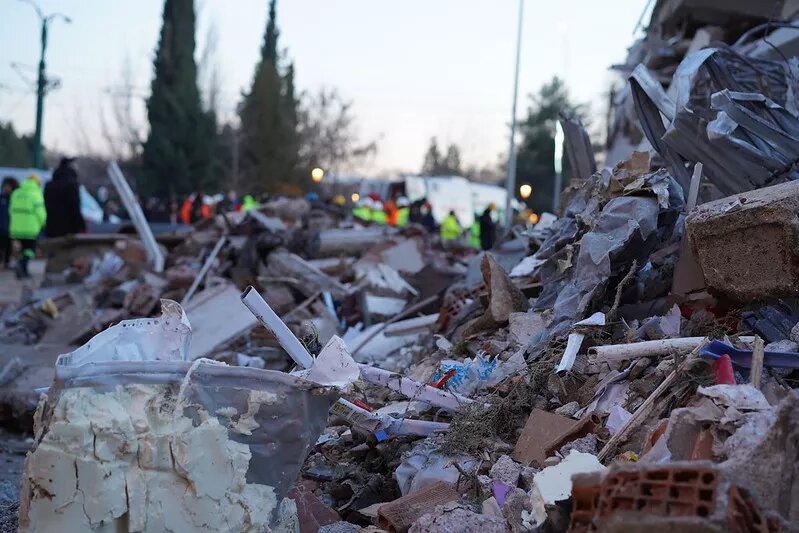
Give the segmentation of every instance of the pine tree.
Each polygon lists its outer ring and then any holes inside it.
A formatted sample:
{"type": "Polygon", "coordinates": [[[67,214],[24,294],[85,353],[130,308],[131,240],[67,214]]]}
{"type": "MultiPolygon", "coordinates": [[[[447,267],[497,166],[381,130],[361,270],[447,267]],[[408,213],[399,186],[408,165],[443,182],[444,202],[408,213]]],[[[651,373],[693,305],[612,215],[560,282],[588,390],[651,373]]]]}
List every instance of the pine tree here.
{"type": "Polygon", "coordinates": [[[423,175],[432,176],[439,175],[439,171],[441,167],[442,157],[438,147],[436,137],[432,137],[427,151],[424,157],[423,165],[421,171],[423,175]]]}
{"type": "Polygon", "coordinates": [[[32,140],[30,136],[19,136],[10,122],[6,124],[0,123],[0,166],[19,167],[27,167],[31,165],[32,159],[32,153],[31,148],[32,140]]]}
{"type": "MultiPolygon", "coordinates": [[[[571,111],[585,120],[584,107],[571,103],[565,84],[558,77],[554,77],[551,81],[543,86],[536,95],[532,95],[527,118],[521,123],[520,128],[523,137],[517,156],[517,184],[528,183],[532,185],[533,193],[527,204],[535,211],[551,211],[554,192],[554,147],[555,125],[561,111],[571,111]]],[[[567,158],[564,151],[563,162],[562,184],[564,188],[571,176],[567,158]]]]}
{"type": "Polygon", "coordinates": [[[433,137],[424,158],[422,170],[422,175],[433,176],[445,176],[462,175],[460,155],[460,150],[456,144],[450,144],[447,148],[445,156],[440,152],[437,143],[437,139],[433,137]]]}
{"type": "Polygon", "coordinates": [[[216,128],[214,115],[203,111],[197,83],[197,67],[194,56],[195,48],[195,16],[193,0],[164,0],[163,21],[158,48],[154,62],[155,73],[147,105],[150,130],[142,155],[143,171],[141,186],[142,192],[163,197],[186,194],[214,186],[213,161],[216,151],[216,128]]]}
{"type": "Polygon", "coordinates": [[[447,175],[462,175],[460,153],[458,146],[454,144],[450,144],[447,150],[446,156],[444,160],[444,165],[447,175]]]}
{"type": "Polygon", "coordinates": [[[276,0],[270,0],[269,15],[259,63],[256,68],[250,91],[245,96],[240,109],[241,135],[241,169],[242,181],[249,192],[280,191],[296,190],[299,179],[297,165],[298,157],[297,102],[294,92],[294,67],[290,64],[283,75],[280,70],[278,50],[278,39],[279,33],[276,20],[276,0]]]}

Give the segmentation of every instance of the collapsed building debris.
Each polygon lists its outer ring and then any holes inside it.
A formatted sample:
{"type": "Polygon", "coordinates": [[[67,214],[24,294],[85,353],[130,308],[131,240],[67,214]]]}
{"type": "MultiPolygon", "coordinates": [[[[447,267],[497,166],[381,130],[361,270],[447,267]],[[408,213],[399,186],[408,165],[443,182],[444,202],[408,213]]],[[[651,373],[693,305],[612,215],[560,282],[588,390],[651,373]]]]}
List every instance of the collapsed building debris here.
{"type": "Polygon", "coordinates": [[[48,243],[52,252],[36,285],[4,293],[0,320],[0,418],[8,430],[29,432],[12,451],[29,450],[18,492],[3,500],[18,511],[20,530],[118,530],[353,531],[621,531],[684,528],[696,531],[791,531],[799,519],[797,463],[799,395],[799,297],[796,279],[796,142],[799,138],[797,62],[763,55],[757,38],[769,16],[760,7],[660,0],[653,11],[651,28],[623,68],[631,83],[618,95],[607,168],[598,169],[580,121],[563,115],[569,156],[577,175],[563,196],[562,211],[528,231],[513,233],[487,253],[446,245],[417,226],[387,229],[301,199],[274,199],[256,210],[217,217],[178,237],[118,236],[84,236],[48,243]]]}

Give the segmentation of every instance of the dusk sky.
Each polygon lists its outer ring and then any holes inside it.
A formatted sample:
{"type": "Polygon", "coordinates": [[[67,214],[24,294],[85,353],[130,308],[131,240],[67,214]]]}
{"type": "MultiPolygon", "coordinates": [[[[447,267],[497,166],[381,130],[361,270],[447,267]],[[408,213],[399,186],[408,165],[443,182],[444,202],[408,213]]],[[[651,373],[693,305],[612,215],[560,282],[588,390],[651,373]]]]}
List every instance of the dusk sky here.
{"type": "MultiPolygon", "coordinates": [[[[281,46],[295,63],[297,89],[312,91],[333,86],[354,103],[359,133],[364,140],[378,139],[378,154],[363,172],[418,171],[430,137],[438,136],[440,144],[458,143],[465,164],[490,165],[506,150],[512,91],[517,12],[516,0],[405,0],[397,3],[380,0],[280,0],[277,7],[281,46]]],[[[59,11],[73,18],[70,25],[57,20],[51,27],[47,59],[49,75],[61,79],[61,86],[46,99],[44,142],[47,148],[68,151],[90,149],[103,154],[108,148],[101,134],[101,117],[113,103],[108,90],[119,86],[124,62],[129,60],[139,96],[137,118],[146,129],[143,99],[147,96],[161,21],[162,0],[38,0],[45,13],[59,11]]],[[[614,77],[607,67],[623,60],[647,0],[560,0],[555,2],[525,1],[518,116],[525,114],[529,95],[556,74],[564,77],[575,100],[590,104],[593,115],[605,113],[604,94],[614,77]]],[[[267,0],[199,0],[196,4],[198,14],[197,55],[201,52],[212,24],[219,43],[214,57],[222,79],[221,119],[232,119],[239,96],[249,85],[261,45],[267,13],[267,0]]],[[[11,63],[17,63],[30,81],[34,81],[39,53],[39,21],[32,7],[17,0],[0,0],[0,121],[11,121],[21,133],[33,131],[36,99],[11,63]]]]}

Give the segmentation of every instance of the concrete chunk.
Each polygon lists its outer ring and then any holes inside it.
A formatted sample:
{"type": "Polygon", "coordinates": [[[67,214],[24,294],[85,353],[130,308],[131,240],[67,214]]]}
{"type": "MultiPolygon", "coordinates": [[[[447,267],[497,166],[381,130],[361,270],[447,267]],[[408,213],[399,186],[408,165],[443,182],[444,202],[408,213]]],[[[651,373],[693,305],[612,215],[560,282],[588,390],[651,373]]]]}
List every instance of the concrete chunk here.
{"type": "Polygon", "coordinates": [[[708,287],[716,292],[740,301],[748,301],[775,297],[796,296],[799,292],[799,182],[789,182],[740,194],[698,206],[686,219],[686,227],[689,240],[708,287]]]}

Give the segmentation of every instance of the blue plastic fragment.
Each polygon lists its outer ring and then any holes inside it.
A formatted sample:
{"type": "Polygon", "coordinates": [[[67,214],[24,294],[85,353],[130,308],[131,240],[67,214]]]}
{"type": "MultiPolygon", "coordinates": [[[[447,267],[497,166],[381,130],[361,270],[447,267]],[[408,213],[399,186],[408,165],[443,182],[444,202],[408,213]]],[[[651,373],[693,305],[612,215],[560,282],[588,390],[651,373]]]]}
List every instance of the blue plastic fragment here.
{"type": "MultiPolygon", "coordinates": [[[[751,368],[752,351],[740,349],[720,341],[714,340],[704,347],[700,352],[700,356],[704,358],[716,360],[724,354],[728,354],[734,365],[744,368],[751,368]]],[[[764,366],[768,367],[783,368],[799,368],[799,353],[793,352],[774,352],[766,351],[764,354],[764,366]]]]}

